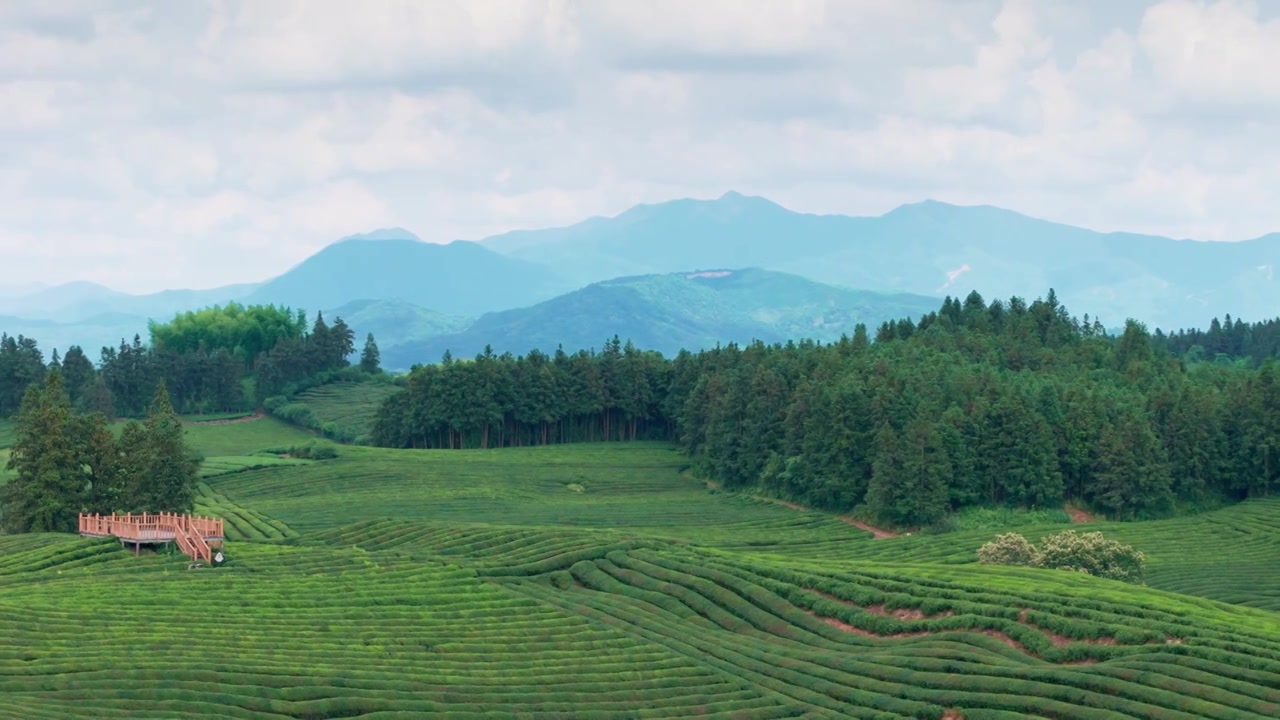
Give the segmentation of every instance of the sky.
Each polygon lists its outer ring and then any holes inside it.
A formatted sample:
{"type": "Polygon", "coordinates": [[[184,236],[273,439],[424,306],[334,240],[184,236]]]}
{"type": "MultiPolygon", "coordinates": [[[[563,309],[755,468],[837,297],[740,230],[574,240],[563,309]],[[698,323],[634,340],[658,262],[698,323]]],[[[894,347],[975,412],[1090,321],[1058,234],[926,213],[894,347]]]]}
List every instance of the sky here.
{"type": "Polygon", "coordinates": [[[1280,2],[1233,0],[631,0],[182,0],[3,0],[0,11],[0,285],[91,280],[133,293],[258,281],[276,275],[342,236],[388,226],[406,227],[426,241],[473,240],[511,229],[557,226],[677,197],[715,198],[729,190],[762,195],[798,211],[874,216],[925,197],[961,204],[989,204],[1080,226],[1211,240],[1240,240],[1280,229],[1280,2]]]}

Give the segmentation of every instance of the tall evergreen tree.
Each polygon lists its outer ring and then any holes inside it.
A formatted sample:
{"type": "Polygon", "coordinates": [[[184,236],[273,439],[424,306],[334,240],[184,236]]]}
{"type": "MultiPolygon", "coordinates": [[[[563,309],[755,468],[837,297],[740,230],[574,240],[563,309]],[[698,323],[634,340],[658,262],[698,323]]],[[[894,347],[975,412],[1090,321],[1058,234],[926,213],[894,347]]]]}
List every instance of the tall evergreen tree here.
{"type": "Polygon", "coordinates": [[[140,491],[134,501],[150,512],[189,512],[193,509],[198,480],[200,458],[194,455],[185,442],[185,432],[180,418],[172,407],[167,389],[162,383],[157,390],[144,425],[146,437],[146,455],[143,464],[147,476],[134,484],[140,491]]]}
{"type": "Polygon", "coordinates": [[[3,510],[3,526],[9,532],[73,532],[77,529],[78,517],[85,500],[85,482],[80,466],[80,458],[68,429],[72,411],[63,384],[61,373],[55,370],[48,374],[43,387],[32,385],[27,389],[17,420],[17,436],[6,467],[17,475],[0,490],[0,506],[3,510]]]}
{"type": "Polygon", "coordinates": [[[368,332],[361,355],[359,363],[360,370],[370,374],[375,374],[381,372],[380,363],[380,352],[373,334],[368,332]]]}

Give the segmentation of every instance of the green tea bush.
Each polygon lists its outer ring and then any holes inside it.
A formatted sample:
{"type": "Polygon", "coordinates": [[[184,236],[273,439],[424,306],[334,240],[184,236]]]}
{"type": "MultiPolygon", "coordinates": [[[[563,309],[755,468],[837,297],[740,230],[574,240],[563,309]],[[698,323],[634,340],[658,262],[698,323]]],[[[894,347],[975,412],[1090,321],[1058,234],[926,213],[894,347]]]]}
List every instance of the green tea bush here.
{"type": "Polygon", "coordinates": [[[310,442],[290,447],[287,454],[295,458],[315,460],[329,460],[339,457],[338,447],[332,442],[321,440],[315,440],[310,442]]]}

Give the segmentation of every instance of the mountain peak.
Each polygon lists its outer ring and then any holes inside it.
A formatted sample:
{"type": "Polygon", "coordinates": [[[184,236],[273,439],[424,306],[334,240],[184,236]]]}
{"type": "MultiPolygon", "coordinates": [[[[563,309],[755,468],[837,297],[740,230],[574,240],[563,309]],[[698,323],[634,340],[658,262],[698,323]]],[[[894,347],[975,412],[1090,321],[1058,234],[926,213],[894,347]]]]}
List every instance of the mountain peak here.
{"type": "Polygon", "coordinates": [[[355,234],[342,238],[339,242],[351,240],[407,240],[422,241],[417,235],[406,229],[399,227],[389,227],[376,229],[370,232],[355,234]]]}

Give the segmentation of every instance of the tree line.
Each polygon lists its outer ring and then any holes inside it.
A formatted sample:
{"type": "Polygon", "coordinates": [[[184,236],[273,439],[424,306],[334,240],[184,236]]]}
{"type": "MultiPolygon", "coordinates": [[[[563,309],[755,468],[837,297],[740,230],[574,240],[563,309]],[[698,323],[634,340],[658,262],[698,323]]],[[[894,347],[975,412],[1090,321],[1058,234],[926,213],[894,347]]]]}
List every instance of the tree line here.
{"type": "Polygon", "coordinates": [[[1155,337],[1158,346],[1185,357],[1192,362],[1245,362],[1256,366],[1280,356],[1280,317],[1251,324],[1227,314],[1221,319],[1214,317],[1207,329],[1184,329],[1167,334],[1157,331],[1155,337]]]}
{"type": "Polygon", "coordinates": [[[16,475],[0,489],[0,527],[11,533],[40,532],[76,532],[80,512],[190,512],[193,508],[201,458],[186,445],[181,420],[173,409],[163,383],[158,387],[145,420],[128,422],[116,436],[102,413],[76,414],[58,369],[48,372],[42,384],[28,386],[16,420],[16,438],[6,467],[16,475]]]}
{"type": "MultiPolygon", "coordinates": [[[[275,306],[242,306],[235,303],[179,314],[169,323],[150,323],[150,343],[146,343],[139,334],[115,347],[102,347],[96,366],[80,346],[71,346],[61,357],[55,349],[47,364],[36,339],[0,334],[0,418],[17,413],[26,389],[43,382],[48,371],[59,370],[72,408],[79,413],[99,412],[109,417],[142,417],[158,386],[165,385],[175,410],[182,414],[243,411],[262,404],[265,399],[281,393],[290,385],[318,373],[347,367],[354,352],[354,333],[339,316],[330,325],[319,312],[309,327],[305,313],[275,306]]],[[[368,372],[378,372],[378,351],[373,335],[367,336],[360,366],[368,372]]]]}
{"type": "Polygon", "coordinates": [[[940,309],[919,319],[885,322],[872,334],[861,324],[839,342],[732,345],[666,359],[612,339],[601,352],[493,356],[488,350],[473,361],[453,360],[413,368],[405,388],[388,398],[378,413],[372,437],[376,445],[410,448],[462,448],[609,440],[666,439],[678,443],[698,472],[730,489],[747,489],[838,511],[856,509],[894,526],[928,526],[961,507],[976,505],[1054,507],[1071,500],[1119,520],[1166,516],[1183,503],[1210,503],[1268,495],[1280,474],[1280,381],[1274,361],[1258,365],[1190,362],[1135,320],[1112,336],[1095,320],[1073,318],[1052,293],[1029,304],[1019,297],[987,303],[979,293],[944,300],[940,309]]]}

